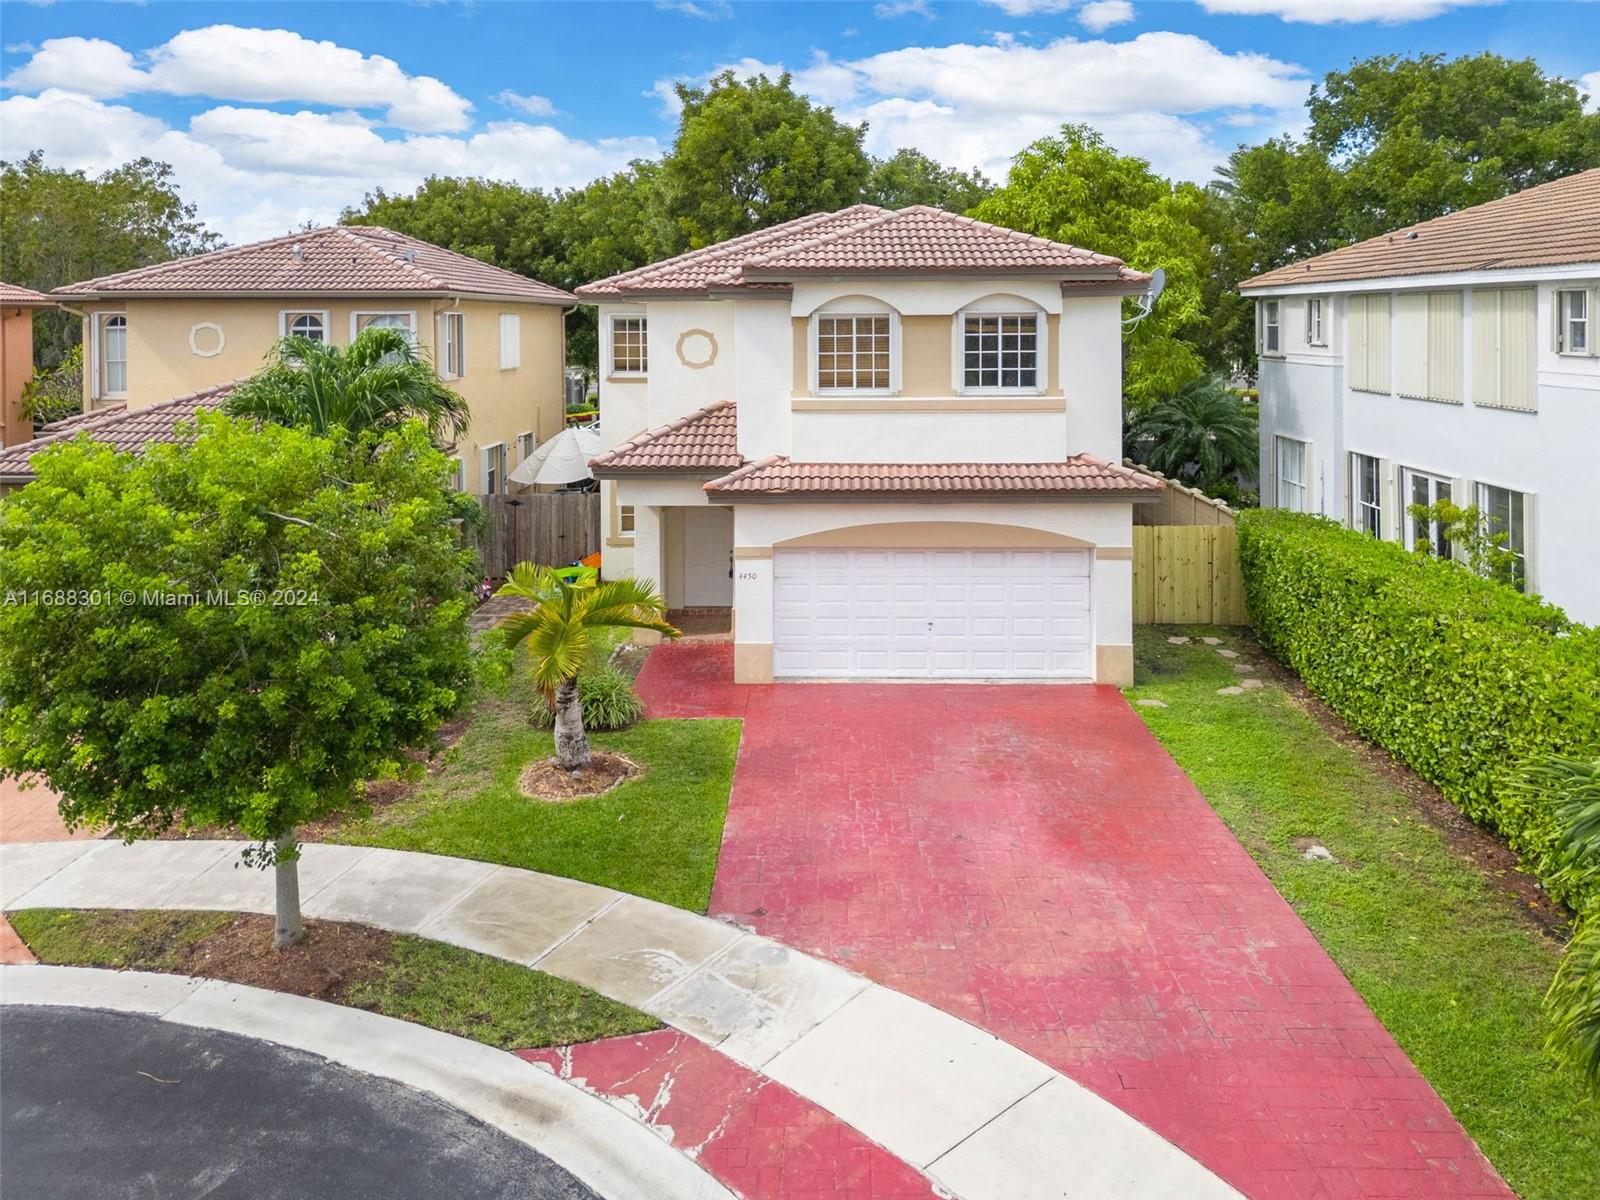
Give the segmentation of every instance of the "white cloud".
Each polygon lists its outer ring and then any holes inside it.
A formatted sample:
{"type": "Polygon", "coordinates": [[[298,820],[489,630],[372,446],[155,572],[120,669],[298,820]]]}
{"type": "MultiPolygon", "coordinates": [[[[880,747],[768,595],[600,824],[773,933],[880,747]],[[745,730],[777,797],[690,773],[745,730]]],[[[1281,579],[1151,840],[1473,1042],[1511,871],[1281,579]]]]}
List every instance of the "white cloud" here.
{"type": "Polygon", "coordinates": [[[510,90],[503,90],[495,96],[496,101],[504,106],[516,109],[530,116],[541,117],[555,116],[558,111],[550,99],[543,96],[531,94],[520,94],[510,90]]]}
{"type": "Polygon", "coordinates": [[[1588,96],[1585,106],[1585,110],[1591,112],[1600,112],[1600,71],[1594,71],[1579,77],[1577,81],[1580,91],[1587,92],[1588,96]]]}
{"type": "Polygon", "coordinates": [[[216,25],[181,32],[144,55],[144,66],[130,52],[104,39],[74,37],[50,39],[5,81],[15,91],[36,92],[56,88],[107,99],[142,92],[151,92],[260,103],[295,102],[364,109],[384,109],[387,124],[417,132],[446,132],[468,128],[471,103],[436,78],[406,74],[393,59],[363,53],[325,40],[316,41],[287,30],[248,29],[230,25],[216,25]]]}
{"type": "Polygon", "coordinates": [[[702,20],[721,20],[730,19],[733,15],[731,3],[727,0],[662,0],[657,0],[655,7],[663,11],[673,11],[702,20]]]}
{"type": "Polygon", "coordinates": [[[1276,16],[1287,22],[1317,24],[1378,22],[1385,24],[1397,24],[1432,18],[1456,8],[1504,3],[1504,0],[1197,0],[1207,13],[1222,14],[1276,16]]]}
{"type": "Polygon", "coordinates": [[[1091,0],[1077,12],[1077,19],[1080,24],[1094,32],[1101,32],[1115,25],[1132,21],[1135,16],[1135,10],[1130,0],[1091,0]]]}
{"type": "Polygon", "coordinates": [[[577,140],[550,126],[519,121],[493,122],[471,134],[411,134],[386,138],[374,122],[353,111],[284,113],[268,109],[223,105],[197,113],[182,130],[126,106],[52,88],[36,96],[15,95],[0,101],[0,158],[15,159],[39,147],[52,165],[98,173],[141,153],[171,163],[184,199],[196,204],[204,221],[233,242],[281,234],[306,221],[327,224],[374,187],[407,192],[433,173],[513,180],[531,186],[577,186],[619,169],[635,158],[656,156],[661,150],[654,138],[577,140]]]}
{"type": "Polygon", "coordinates": [[[918,16],[928,20],[934,19],[934,14],[929,7],[927,0],[890,0],[874,5],[873,13],[875,17],[881,20],[898,18],[904,16],[918,16]]]}
{"type": "Polygon", "coordinates": [[[1036,14],[1046,14],[1059,13],[1071,8],[1075,0],[984,0],[984,2],[1000,9],[1008,15],[1018,17],[1036,14]]]}

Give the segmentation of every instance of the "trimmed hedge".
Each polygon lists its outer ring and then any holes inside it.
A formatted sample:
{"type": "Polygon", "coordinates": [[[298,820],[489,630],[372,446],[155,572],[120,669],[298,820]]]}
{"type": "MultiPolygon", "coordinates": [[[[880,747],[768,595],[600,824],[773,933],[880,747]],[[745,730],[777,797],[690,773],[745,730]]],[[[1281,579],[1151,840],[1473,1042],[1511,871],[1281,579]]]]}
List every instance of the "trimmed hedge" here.
{"type": "Polygon", "coordinates": [[[1249,609],[1258,639],[1358,733],[1396,755],[1474,820],[1498,830],[1553,896],[1580,909],[1600,902],[1593,884],[1563,869],[1555,849],[1555,819],[1538,794],[1514,787],[1513,774],[1527,759],[1548,753],[1590,757],[1600,752],[1600,630],[1570,622],[1559,609],[1475,575],[1455,563],[1418,556],[1322,518],[1273,510],[1244,511],[1238,519],[1239,551],[1249,609]]]}

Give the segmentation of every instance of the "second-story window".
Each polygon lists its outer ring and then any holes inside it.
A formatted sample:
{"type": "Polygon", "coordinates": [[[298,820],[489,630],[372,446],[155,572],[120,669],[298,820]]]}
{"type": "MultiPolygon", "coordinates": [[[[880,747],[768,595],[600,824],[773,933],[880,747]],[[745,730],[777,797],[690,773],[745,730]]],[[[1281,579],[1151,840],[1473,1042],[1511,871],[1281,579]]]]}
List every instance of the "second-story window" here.
{"type": "Polygon", "coordinates": [[[1591,293],[1585,289],[1556,291],[1557,330],[1556,347],[1558,353],[1570,355],[1591,355],[1595,353],[1595,345],[1592,333],[1591,306],[1591,293]]]}
{"type": "Polygon", "coordinates": [[[647,319],[643,317],[629,317],[615,316],[611,318],[610,358],[610,373],[614,375],[645,375],[648,369],[647,319]]]}
{"type": "Polygon", "coordinates": [[[1309,346],[1326,346],[1326,339],[1324,325],[1324,302],[1322,297],[1310,297],[1307,301],[1306,341],[1309,346]]]}
{"type": "Polygon", "coordinates": [[[126,394],[128,379],[127,356],[127,317],[123,314],[109,314],[101,317],[100,336],[100,396],[120,397],[126,394]]]}
{"type": "Polygon", "coordinates": [[[891,317],[887,314],[822,314],[816,318],[816,386],[819,391],[889,391],[892,387],[891,350],[891,317]]]}
{"type": "Polygon", "coordinates": [[[326,315],[319,311],[287,311],[282,314],[282,328],[284,336],[302,337],[315,342],[326,342],[327,338],[326,315]]]}
{"type": "Polygon", "coordinates": [[[970,313],[963,318],[962,385],[964,389],[1037,390],[1039,386],[1039,361],[1040,339],[1038,314],[970,313]]]}
{"type": "Polygon", "coordinates": [[[465,375],[465,318],[462,312],[446,312],[440,315],[439,330],[439,346],[437,359],[440,377],[444,379],[459,379],[465,375]]]}
{"type": "Polygon", "coordinates": [[[1261,335],[1260,354],[1276,354],[1280,352],[1281,342],[1280,311],[1280,300],[1269,299],[1261,301],[1261,335]]]}

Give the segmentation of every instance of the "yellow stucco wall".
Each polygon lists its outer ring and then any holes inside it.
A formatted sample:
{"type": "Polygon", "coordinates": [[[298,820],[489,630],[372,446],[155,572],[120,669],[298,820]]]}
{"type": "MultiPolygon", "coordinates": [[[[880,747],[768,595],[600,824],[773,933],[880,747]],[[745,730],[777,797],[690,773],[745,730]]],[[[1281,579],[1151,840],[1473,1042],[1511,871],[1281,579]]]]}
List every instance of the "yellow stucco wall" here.
{"type": "MultiPolygon", "coordinates": [[[[456,306],[441,299],[136,299],[82,305],[90,320],[84,336],[97,355],[95,315],[123,310],[128,316],[128,387],[126,396],[95,396],[96,371],[85,369],[85,404],[125,402],[135,410],[256,373],[279,335],[282,312],[325,312],[330,342],[348,345],[357,314],[377,312],[413,313],[419,348],[431,360],[435,359],[439,314],[456,306]]],[[[480,490],[480,448],[503,440],[508,446],[508,468],[517,465],[516,440],[519,433],[534,432],[541,442],[563,428],[562,386],[565,351],[563,309],[556,305],[463,301],[458,307],[466,316],[466,372],[462,378],[447,381],[468,400],[472,425],[458,452],[464,463],[467,491],[480,490]],[[521,360],[517,369],[500,369],[499,317],[504,312],[520,316],[521,360]]]]}
{"type": "Polygon", "coordinates": [[[32,439],[32,421],[23,418],[20,407],[23,388],[31,376],[33,368],[32,345],[33,310],[29,308],[5,308],[0,314],[0,446],[12,445],[32,439]]]}
{"type": "MultiPolygon", "coordinates": [[[[902,315],[899,320],[900,334],[900,395],[920,397],[953,397],[961,395],[953,367],[954,315],[902,315]]],[[[793,355],[793,394],[798,397],[812,395],[810,375],[810,318],[796,317],[792,319],[793,355]]],[[[1046,314],[1047,343],[1047,395],[1061,395],[1058,343],[1060,317],[1056,314],[1046,314]]]]}

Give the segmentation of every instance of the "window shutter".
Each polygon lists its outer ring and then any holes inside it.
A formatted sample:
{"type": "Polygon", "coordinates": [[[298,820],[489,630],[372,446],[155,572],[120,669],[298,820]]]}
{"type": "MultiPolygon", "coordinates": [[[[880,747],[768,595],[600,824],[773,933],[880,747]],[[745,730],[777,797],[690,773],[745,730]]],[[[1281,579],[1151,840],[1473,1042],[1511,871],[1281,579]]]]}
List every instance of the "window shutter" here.
{"type": "Polygon", "coordinates": [[[516,314],[501,314],[499,318],[500,352],[500,369],[515,369],[520,367],[520,316],[516,314]]]}
{"type": "Polygon", "coordinates": [[[1507,407],[1530,410],[1536,408],[1535,309],[1535,293],[1531,288],[1501,291],[1500,374],[1500,402],[1507,407]]]}
{"type": "Polygon", "coordinates": [[[1368,298],[1364,296],[1352,296],[1348,302],[1347,336],[1348,340],[1346,363],[1349,386],[1353,389],[1364,390],[1368,387],[1366,338],[1368,298]]]}
{"type": "Polygon", "coordinates": [[[1399,350],[1396,386],[1399,395],[1414,398],[1426,398],[1430,396],[1429,381],[1430,323],[1429,319],[1430,297],[1425,294],[1406,293],[1396,297],[1399,350]]]}
{"type": "Polygon", "coordinates": [[[1435,399],[1460,403],[1463,399],[1462,297],[1460,292],[1432,294],[1429,299],[1427,342],[1428,354],[1429,395],[1435,399]]]}
{"type": "Polygon", "coordinates": [[[1500,403],[1499,331],[1501,292],[1485,290],[1473,294],[1472,335],[1472,397],[1474,404],[1495,406],[1500,403]]]}
{"type": "Polygon", "coordinates": [[[1390,321],[1391,299],[1388,294],[1369,297],[1368,322],[1368,385],[1371,390],[1387,394],[1392,390],[1391,333],[1390,321]]]}

